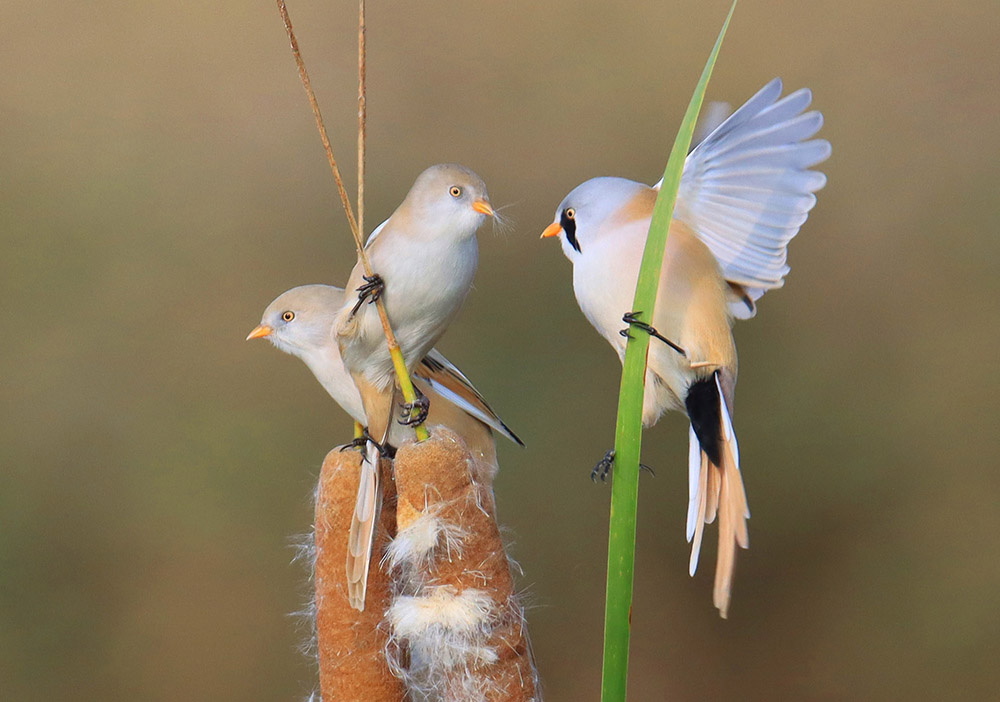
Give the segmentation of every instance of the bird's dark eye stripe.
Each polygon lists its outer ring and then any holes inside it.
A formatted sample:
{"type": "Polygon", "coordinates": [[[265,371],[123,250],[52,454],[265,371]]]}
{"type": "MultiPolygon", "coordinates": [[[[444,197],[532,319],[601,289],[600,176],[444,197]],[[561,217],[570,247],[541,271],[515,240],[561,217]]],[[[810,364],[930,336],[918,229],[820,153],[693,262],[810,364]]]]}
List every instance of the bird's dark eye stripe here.
{"type": "Polygon", "coordinates": [[[564,209],[560,218],[560,223],[566,235],[568,241],[577,252],[582,252],[576,237],[576,225],[575,218],[568,217],[564,209]]]}

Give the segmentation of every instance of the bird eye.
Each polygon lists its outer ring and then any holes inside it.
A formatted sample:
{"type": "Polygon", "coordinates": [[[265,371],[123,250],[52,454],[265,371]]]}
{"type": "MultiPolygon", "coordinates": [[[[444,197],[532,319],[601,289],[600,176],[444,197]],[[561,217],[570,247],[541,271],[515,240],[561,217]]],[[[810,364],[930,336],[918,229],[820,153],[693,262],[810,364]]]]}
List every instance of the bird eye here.
{"type": "Polygon", "coordinates": [[[460,197],[462,194],[462,189],[458,186],[451,186],[449,191],[452,196],[456,198],[460,197]]]}
{"type": "Polygon", "coordinates": [[[295,313],[291,310],[283,312],[281,318],[286,322],[291,322],[295,317],[295,313]]]}
{"type": "Polygon", "coordinates": [[[573,208],[568,208],[564,211],[565,217],[571,220],[575,219],[575,209],[573,208]]]}

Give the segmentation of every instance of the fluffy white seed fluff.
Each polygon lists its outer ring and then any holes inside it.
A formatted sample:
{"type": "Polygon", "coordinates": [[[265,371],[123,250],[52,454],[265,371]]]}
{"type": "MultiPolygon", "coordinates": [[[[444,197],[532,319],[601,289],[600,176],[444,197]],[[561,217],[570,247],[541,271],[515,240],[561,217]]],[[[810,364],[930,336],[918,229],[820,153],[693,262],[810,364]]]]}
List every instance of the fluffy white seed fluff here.
{"type": "Polygon", "coordinates": [[[431,560],[437,556],[449,561],[453,558],[461,556],[461,542],[465,532],[461,527],[443,520],[433,513],[425,512],[403,530],[399,532],[394,540],[388,545],[384,561],[391,570],[399,567],[425,571],[431,560]],[[444,553],[436,553],[440,547],[444,553]]]}
{"type": "Polygon", "coordinates": [[[434,652],[440,664],[446,666],[491,663],[497,659],[497,654],[491,647],[480,645],[486,640],[490,627],[491,611],[494,604],[489,594],[481,590],[467,589],[460,593],[452,586],[427,587],[421,596],[399,596],[392,604],[387,614],[394,637],[408,641],[412,656],[422,649],[434,652]]]}
{"type": "Polygon", "coordinates": [[[498,662],[498,653],[488,643],[495,617],[495,603],[486,591],[469,588],[459,592],[452,585],[424,586],[418,596],[401,595],[396,598],[387,613],[391,636],[387,653],[395,673],[404,679],[410,691],[429,700],[475,702],[482,700],[496,684],[488,677],[476,672],[478,668],[498,662]],[[395,654],[404,649],[409,653],[409,666],[403,671],[395,654]]]}

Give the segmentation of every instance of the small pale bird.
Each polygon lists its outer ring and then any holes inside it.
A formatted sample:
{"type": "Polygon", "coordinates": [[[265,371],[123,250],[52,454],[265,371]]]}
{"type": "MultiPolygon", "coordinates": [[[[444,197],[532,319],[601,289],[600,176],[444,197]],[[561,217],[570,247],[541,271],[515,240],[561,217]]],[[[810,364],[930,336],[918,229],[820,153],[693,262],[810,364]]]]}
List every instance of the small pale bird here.
{"type": "MultiPolygon", "coordinates": [[[[343,289],[327,285],[305,285],[287,291],[276,298],[264,311],[260,324],[248,335],[247,339],[267,338],[278,348],[303,360],[329,395],[359,424],[364,425],[365,415],[360,394],[344,364],[333,334],[333,325],[347,298],[343,289]]],[[[465,376],[439,352],[432,348],[413,370],[413,381],[430,400],[428,423],[446,425],[465,439],[471,451],[488,462],[495,461],[495,447],[490,428],[522,446],[521,440],[509,429],[465,376]]],[[[348,558],[349,594],[353,606],[363,607],[368,560],[360,558],[375,533],[359,532],[353,543],[359,553],[348,558]],[[365,567],[359,571],[363,559],[365,567]]],[[[358,529],[364,524],[377,525],[380,495],[366,493],[364,499],[374,499],[361,505],[364,519],[359,520],[358,529]]],[[[361,469],[369,481],[377,474],[378,452],[371,452],[361,469]]],[[[388,441],[398,445],[411,429],[398,425],[390,425],[388,441]]]]}
{"type": "Polygon", "coordinates": [[[392,328],[409,370],[423,359],[455,317],[470,290],[478,262],[478,247],[475,234],[487,216],[494,216],[484,181],[469,169],[455,164],[434,165],[421,173],[396,211],[373,231],[364,247],[375,275],[369,280],[359,260],[352,272],[345,289],[359,291],[358,300],[347,299],[335,322],[335,334],[346,366],[360,390],[370,433],[378,439],[391,421],[395,373],[377,310],[369,303],[382,296],[392,328]]]}
{"type": "MultiPolygon", "coordinates": [[[[389,321],[410,372],[425,358],[457,314],[471,287],[478,261],[476,233],[486,217],[495,215],[482,178],[464,166],[440,163],[421,172],[398,209],[370,235],[365,247],[374,275],[366,276],[360,260],[351,273],[346,289],[359,291],[357,301],[347,299],[335,322],[334,331],[346,367],[359,390],[369,433],[380,443],[388,441],[397,391],[395,372],[376,307],[368,303],[383,297],[389,321]]],[[[364,461],[349,542],[348,579],[352,605],[363,609],[364,587],[360,579],[367,572],[373,546],[374,526],[381,498],[380,477],[375,461],[364,461]]],[[[416,408],[404,405],[405,423],[416,424],[426,417],[430,397],[419,397],[416,408]]]]}
{"type": "MultiPolygon", "coordinates": [[[[775,78],[714,129],[687,156],[667,241],[653,319],[649,325],[636,322],[630,312],[640,263],[660,182],[652,187],[621,178],[599,177],[582,183],[564,199],[542,237],[559,236],[564,253],[573,265],[574,294],[584,315],[623,359],[629,330],[643,329],[655,336],[648,350],[642,425],[652,426],[666,410],[685,411],[690,421],[688,539],[692,546],[688,572],[695,573],[705,524],[719,517],[719,542],[713,599],[722,616],[727,617],[737,545],[747,549],[749,511],[740,469],[738,445],[732,422],[738,359],[731,331],[732,320],[754,317],[757,301],[766,291],[781,287],[789,268],[786,262],[787,246],[807,218],[827,177],[809,168],[830,157],[830,142],[812,138],[824,122],[819,111],[804,112],[811,102],[811,92],[804,88],[781,98],[782,82],[775,78]]],[[[606,473],[612,453],[602,462],[606,473]]]]}
{"type": "MultiPolygon", "coordinates": [[[[246,340],[266,338],[277,348],[301,359],[312,372],[323,388],[354,421],[363,425],[365,417],[360,395],[344,364],[332,332],[332,326],[345,301],[345,290],[334,286],[315,284],[293,288],[279,295],[264,311],[260,324],[251,331],[246,340]]],[[[431,349],[414,371],[415,381],[426,394],[441,398],[446,401],[430,410],[429,419],[432,423],[450,423],[449,407],[454,407],[522,446],[522,442],[500,418],[462,372],[435,349],[431,349]],[[438,420],[439,410],[443,416],[438,420]]]]}

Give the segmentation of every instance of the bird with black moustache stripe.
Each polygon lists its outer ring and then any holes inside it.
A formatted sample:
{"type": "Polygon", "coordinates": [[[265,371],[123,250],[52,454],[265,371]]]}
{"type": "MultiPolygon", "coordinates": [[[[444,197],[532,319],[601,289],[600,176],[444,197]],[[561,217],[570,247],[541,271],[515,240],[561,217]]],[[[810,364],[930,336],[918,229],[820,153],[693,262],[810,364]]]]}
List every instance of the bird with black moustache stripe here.
{"type": "MultiPolygon", "coordinates": [[[[542,237],[559,237],[565,254],[572,263],[575,296],[584,315],[624,360],[626,335],[647,332],[656,337],[648,349],[642,424],[649,428],[668,410],[684,411],[689,419],[689,500],[686,537],[692,544],[689,573],[695,573],[705,525],[719,518],[719,541],[713,599],[722,617],[728,613],[737,545],[747,549],[749,513],[732,418],[738,358],[731,330],[732,320],[754,317],[757,301],[766,291],[781,287],[788,272],[786,248],[807,218],[827,177],[809,168],[830,157],[830,142],[812,138],[822,125],[822,115],[817,111],[804,112],[811,102],[811,93],[804,88],[781,98],[782,82],[775,78],[714,129],[687,155],[665,250],[652,324],[641,324],[629,313],[659,185],[649,186],[621,178],[595,178],[582,183],[564,199],[542,237]]],[[[614,456],[610,451],[603,463],[605,474],[614,456]]]]}

